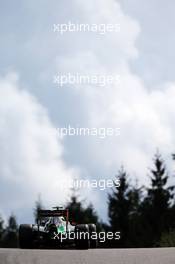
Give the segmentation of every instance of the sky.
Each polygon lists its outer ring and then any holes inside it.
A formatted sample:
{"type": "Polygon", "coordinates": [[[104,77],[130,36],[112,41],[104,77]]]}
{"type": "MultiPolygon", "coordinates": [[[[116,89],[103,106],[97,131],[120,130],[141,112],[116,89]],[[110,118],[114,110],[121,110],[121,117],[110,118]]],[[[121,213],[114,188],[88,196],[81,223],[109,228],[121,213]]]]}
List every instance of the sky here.
{"type": "MultiPolygon", "coordinates": [[[[90,0],[85,2],[81,0],[64,1],[30,0],[0,1],[0,150],[0,214],[6,219],[11,212],[15,213],[19,222],[31,221],[35,202],[40,194],[45,205],[49,207],[59,204],[63,204],[69,199],[71,192],[68,186],[60,190],[60,180],[83,179],[113,179],[117,173],[121,165],[125,167],[133,181],[138,180],[140,184],[149,185],[148,176],[149,169],[152,165],[152,159],[157,149],[161,152],[168,166],[168,170],[172,176],[174,168],[171,156],[175,149],[174,133],[175,129],[175,99],[174,50],[175,42],[174,29],[175,19],[174,14],[175,2],[171,0],[167,3],[162,0],[125,0],[121,1],[107,0],[90,0]],[[67,84],[61,87],[53,82],[53,76],[62,73],[69,73],[87,75],[98,74],[120,76],[120,82],[102,86],[91,84],[67,84]],[[95,32],[67,32],[62,35],[53,31],[53,24],[62,24],[70,22],[74,23],[97,24],[120,24],[120,32],[109,32],[102,34],[95,32]],[[60,139],[54,129],[70,126],[74,127],[105,128],[120,128],[120,135],[101,138],[97,136],[68,136],[60,139]]],[[[81,198],[93,203],[102,219],[107,220],[107,211],[106,202],[108,190],[80,190],[81,198]]]]}

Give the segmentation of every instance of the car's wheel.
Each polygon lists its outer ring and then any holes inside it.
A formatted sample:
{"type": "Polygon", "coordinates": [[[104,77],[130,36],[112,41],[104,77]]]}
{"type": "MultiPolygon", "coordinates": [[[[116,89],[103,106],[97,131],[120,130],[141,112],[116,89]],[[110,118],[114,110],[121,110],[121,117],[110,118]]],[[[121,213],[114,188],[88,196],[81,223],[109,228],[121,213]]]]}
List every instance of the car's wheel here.
{"type": "Polygon", "coordinates": [[[19,231],[19,244],[20,248],[29,249],[31,249],[33,246],[33,239],[32,226],[27,224],[22,224],[21,226],[20,224],[19,231]]]}
{"type": "Polygon", "coordinates": [[[87,224],[79,224],[81,225],[76,225],[75,230],[76,236],[75,240],[76,248],[79,249],[88,249],[89,247],[90,242],[89,241],[89,228],[87,224]]]}
{"type": "Polygon", "coordinates": [[[88,224],[90,237],[90,248],[97,248],[98,244],[98,241],[96,237],[97,236],[97,232],[96,225],[94,224],[88,224]],[[94,237],[93,239],[93,234],[95,234],[94,237]]]}

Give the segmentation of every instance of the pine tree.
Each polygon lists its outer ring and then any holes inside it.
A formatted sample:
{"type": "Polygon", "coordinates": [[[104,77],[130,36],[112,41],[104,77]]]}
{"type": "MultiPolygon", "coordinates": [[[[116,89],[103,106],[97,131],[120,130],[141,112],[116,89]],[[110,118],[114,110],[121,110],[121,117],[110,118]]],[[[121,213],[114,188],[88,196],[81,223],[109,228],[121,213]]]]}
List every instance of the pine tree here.
{"type": "Polygon", "coordinates": [[[117,176],[117,177],[120,181],[120,185],[119,187],[115,186],[112,193],[108,195],[108,211],[109,221],[111,228],[112,231],[115,232],[120,231],[121,233],[121,237],[120,241],[117,242],[116,246],[123,247],[127,246],[128,245],[128,241],[129,223],[130,212],[131,208],[130,191],[130,187],[127,178],[127,174],[123,167],[122,167],[117,176]]]}
{"type": "Polygon", "coordinates": [[[90,204],[86,207],[85,207],[81,204],[85,204],[85,201],[81,201],[79,198],[78,194],[73,189],[73,193],[71,197],[69,202],[67,203],[66,208],[68,208],[70,213],[70,218],[74,221],[72,222],[81,223],[85,223],[83,224],[89,223],[93,223],[97,224],[98,229],[99,227],[99,222],[97,213],[96,213],[92,204],[90,204]]]}
{"type": "Polygon", "coordinates": [[[82,202],[78,200],[78,198],[74,193],[71,197],[69,202],[67,203],[66,208],[70,209],[69,210],[71,220],[73,220],[73,222],[80,223],[84,220],[84,210],[82,204],[82,202]]]}
{"type": "Polygon", "coordinates": [[[2,243],[3,247],[12,248],[14,248],[18,246],[18,227],[16,219],[16,218],[13,214],[9,217],[8,222],[8,224],[3,236],[3,240],[2,243]]]}
{"type": "Polygon", "coordinates": [[[139,187],[137,181],[135,186],[131,186],[128,197],[131,203],[130,211],[129,216],[129,222],[128,241],[128,247],[142,247],[145,245],[143,244],[142,229],[143,227],[141,221],[141,204],[143,197],[142,199],[143,194],[142,193],[142,188],[144,187],[139,187]]]}
{"type": "Polygon", "coordinates": [[[35,223],[37,223],[38,215],[38,211],[42,209],[43,209],[43,205],[40,194],[38,197],[38,199],[35,203],[34,214],[35,223]]]}
{"type": "Polygon", "coordinates": [[[169,229],[171,225],[171,220],[169,216],[172,200],[174,195],[173,192],[174,188],[173,186],[169,187],[167,186],[168,180],[168,176],[164,162],[160,154],[156,153],[154,160],[154,169],[151,169],[151,187],[147,189],[147,196],[143,203],[143,208],[145,220],[146,220],[149,227],[147,225],[147,231],[149,228],[150,235],[148,238],[149,241],[148,246],[153,246],[158,244],[156,243],[160,240],[161,234],[169,229]]]}
{"type": "Polygon", "coordinates": [[[4,222],[1,216],[0,217],[0,248],[2,245],[2,239],[4,231],[4,222]]]}

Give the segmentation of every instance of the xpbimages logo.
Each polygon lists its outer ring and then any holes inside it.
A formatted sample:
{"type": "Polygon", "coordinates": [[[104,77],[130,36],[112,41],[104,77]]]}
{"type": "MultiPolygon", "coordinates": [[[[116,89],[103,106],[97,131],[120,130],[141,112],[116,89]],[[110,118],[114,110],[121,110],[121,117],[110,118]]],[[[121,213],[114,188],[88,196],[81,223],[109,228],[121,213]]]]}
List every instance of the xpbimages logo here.
{"type": "Polygon", "coordinates": [[[121,235],[119,231],[114,233],[115,232],[98,232],[100,233],[95,232],[95,231],[91,233],[87,232],[74,232],[70,231],[72,232],[58,233],[60,234],[54,233],[53,239],[58,239],[61,243],[65,241],[66,240],[86,240],[84,239],[93,240],[98,240],[98,242],[103,243],[107,241],[108,240],[119,240],[121,237],[121,235]]]}
{"type": "Polygon", "coordinates": [[[89,74],[71,73],[69,72],[65,74],[66,73],[60,73],[53,76],[53,83],[59,85],[57,86],[62,87],[65,85],[91,85],[103,87],[105,86],[114,84],[115,85],[119,85],[120,83],[120,76],[119,74],[111,75],[113,74],[108,75],[100,74],[95,74],[91,75],[89,74]]]}
{"type": "Polygon", "coordinates": [[[113,180],[111,179],[60,179],[59,182],[59,189],[64,190],[67,188],[72,189],[89,189],[93,190],[94,189],[98,189],[101,191],[103,191],[107,189],[115,187],[115,188],[119,188],[120,186],[120,180],[121,179],[117,178],[113,180]]]}
{"type": "Polygon", "coordinates": [[[91,32],[96,33],[102,35],[112,32],[117,33],[121,32],[120,31],[120,23],[114,23],[116,24],[108,23],[109,24],[101,23],[100,24],[94,23],[72,23],[70,20],[68,23],[54,24],[53,25],[53,31],[58,33],[61,35],[68,32],[91,32]]]}
{"type": "Polygon", "coordinates": [[[79,125],[75,126],[75,127],[68,125],[69,126],[62,127],[58,127],[54,129],[53,129],[49,132],[51,133],[59,137],[59,138],[63,138],[69,136],[88,137],[86,136],[96,137],[100,139],[104,139],[107,137],[115,137],[120,136],[121,130],[120,132],[120,127],[79,127],[79,125]]]}

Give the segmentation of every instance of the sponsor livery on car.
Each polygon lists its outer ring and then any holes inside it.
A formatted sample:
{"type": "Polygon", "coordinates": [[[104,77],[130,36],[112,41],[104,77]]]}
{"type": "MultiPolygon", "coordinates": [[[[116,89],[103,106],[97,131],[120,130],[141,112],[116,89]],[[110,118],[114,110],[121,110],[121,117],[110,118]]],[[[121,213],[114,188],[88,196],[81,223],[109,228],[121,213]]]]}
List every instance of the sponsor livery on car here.
{"type": "Polygon", "coordinates": [[[69,217],[69,209],[64,209],[60,207],[54,207],[54,210],[39,210],[38,215],[37,224],[28,225],[30,224],[24,224],[20,225],[19,230],[19,244],[21,248],[46,248],[50,247],[59,248],[65,246],[74,246],[77,248],[85,249],[92,248],[97,248],[97,239],[92,239],[91,234],[96,233],[96,224],[77,224],[70,222],[69,217]]]}

